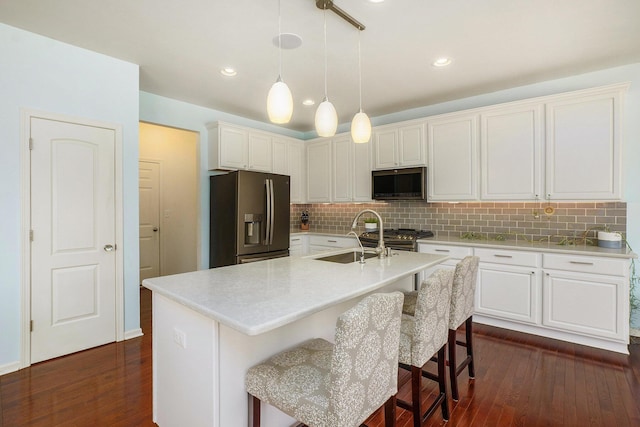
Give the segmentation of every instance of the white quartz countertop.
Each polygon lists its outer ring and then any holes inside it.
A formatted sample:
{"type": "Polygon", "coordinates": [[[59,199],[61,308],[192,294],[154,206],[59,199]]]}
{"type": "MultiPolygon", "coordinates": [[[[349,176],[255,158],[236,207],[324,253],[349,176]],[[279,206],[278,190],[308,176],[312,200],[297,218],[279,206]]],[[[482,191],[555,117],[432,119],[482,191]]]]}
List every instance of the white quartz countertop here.
{"type": "Polygon", "coordinates": [[[353,251],[353,249],[342,249],[309,256],[293,256],[156,278],[146,279],[142,282],[144,286],[203,315],[248,335],[256,335],[267,332],[337,304],[368,293],[446,260],[447,256],[398,251],[392,251],[392,256],[384,259],[368,258],[364,265],[357,262],[343,264],[313,259],[331,254],[353,251]]]}
{"type": "Polygon", "coordinates": [[[489,240],[473,240],[457,238],[451,238],[433,237],[435,238],[421,239],[417,243],[434,244],[441,244],[459,246],[482,247],[495,249],[516,250],[521,250],[572,255],[602,256],[616,258],[637,258],[637,254],[627,249],[626,245],[619,249],[613,249],[600,247],[593,245],[559,245],[553,242],[530,242],[523,240],[518,241],[514,240],[499,241],[489,240]]]}

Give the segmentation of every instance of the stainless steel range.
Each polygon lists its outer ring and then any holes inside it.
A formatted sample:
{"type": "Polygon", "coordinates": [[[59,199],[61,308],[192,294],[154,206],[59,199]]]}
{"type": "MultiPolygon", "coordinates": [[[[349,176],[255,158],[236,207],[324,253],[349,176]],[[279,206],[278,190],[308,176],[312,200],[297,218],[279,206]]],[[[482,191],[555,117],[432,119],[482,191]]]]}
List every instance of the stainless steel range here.
{"type": "MultiPolygon", "coordinates": [[[[431,231],[427,230],[401,229],[391,229],[389,230],[384,230],[384,242],[386,247],[396,250],[413,251],[417,251],[417,240],[435,236],[431,231]]],[[[379,236],[379,231],[374,231],[372,232],[365,232],[360,235],[360,240],[363,246],[368,247],[377,247],[379,236]]]]}

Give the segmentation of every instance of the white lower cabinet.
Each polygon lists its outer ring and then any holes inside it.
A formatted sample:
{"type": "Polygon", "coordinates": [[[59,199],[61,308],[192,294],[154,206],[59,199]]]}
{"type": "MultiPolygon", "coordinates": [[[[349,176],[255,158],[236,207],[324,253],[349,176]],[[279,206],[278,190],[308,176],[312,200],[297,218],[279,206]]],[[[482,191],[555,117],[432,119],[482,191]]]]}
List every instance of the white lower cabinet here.
{"type": "Polygon", "coordinates": [[[357,247],[358,245],[357,240],[353,237],[344,237],[324,235],[309,235],[309,253],[312,254],[318,253],[334,249],[341,248],[357,247]]]}
{"type": "Polygon", "coordinates": [[[289,250],[290,256],[296,256],[303,255],[308,253],[308,240],[307,236],[303,235],[290,235],[290,243],[289,250]]]}
{"type": "Polygon", "coordinates": [[[590,257],[553,255],[545,255],[543,264],[545,268],[543,290],[544,300],[542,325],[561,330],[587,335],[627,341],[629,332],[628,322],[629,316],[629,292],[628,263],[622,260],[603,259],[590,257]],[[593,274],[594,270],[604,274],[593,274]],[[564,269],[547,269],[547,267],[564,269]]]}
{"type": "Polygon", "coordinates": [[[551,253],[541,251],[533,251],[439,244],[435,243],[419,243],[419,251],[426,253],[448,254],[450,259],[434,268],[422,272],[422,277],[426,277],[438,268],[455,268],[455,264],[466,255],[477,255],[480,259],[476,288],[474,321],[481,323],[628,354],[629,332],[629,277],[630,259],[600,255],[583,255],[551,253]]]}

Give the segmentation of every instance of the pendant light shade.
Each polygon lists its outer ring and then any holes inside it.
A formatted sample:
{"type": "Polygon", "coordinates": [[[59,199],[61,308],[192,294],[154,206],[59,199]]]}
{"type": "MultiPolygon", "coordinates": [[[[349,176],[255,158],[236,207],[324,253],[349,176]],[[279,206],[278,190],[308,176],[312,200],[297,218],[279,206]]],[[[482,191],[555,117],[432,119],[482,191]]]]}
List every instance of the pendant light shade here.
{"type": "Polygon", "coordinates": [[[277,124],[284,124],[289,122],[291,118],[293,109],[293,101],[291,92],[288,86],[283,82],[281,77],[282,71],[282,44],[280,0],[278,0],[278,42],[279,64],[279,73],[278,78],[269,91],[267,98],[267,111],[270,121],[277,124]]]}
{"type": "Polygon", "coordinates": [[[281,124],[288,123],[291,118],[293,110],[293,101],[291,92],[286,84],[279,78],[273,85],[269,91],[267,99],[267,110],[270,121],[277,124],[281,124]]]}
{"type": "Polygon", "coordinates": [[[371,135],[371,123],[369,118],[365,112],[359,111],[354,117],[351,124],[351,133],[352,139],[354,143],[365,143],[369,142],[371,135]]]}
{"type": "Polygon", "coordinates": [[[330,137],[335,135],[338,123],[337,114],[333,104],[325,97],[322,103],[317,108],[315,116],[315,126],[318,136],[325,137],[330,137]]]}

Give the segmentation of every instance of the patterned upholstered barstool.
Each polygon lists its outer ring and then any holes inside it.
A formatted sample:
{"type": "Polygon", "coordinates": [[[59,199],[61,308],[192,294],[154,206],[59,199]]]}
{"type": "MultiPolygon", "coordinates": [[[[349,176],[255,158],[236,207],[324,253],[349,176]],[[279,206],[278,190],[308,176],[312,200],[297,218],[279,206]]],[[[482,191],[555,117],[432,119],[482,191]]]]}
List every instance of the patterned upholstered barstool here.
{"type": "Polygon", "coordinates": [[[423,282],[419,290],[415,293],[410,293],[410,302],[412,306],[408,311],[414,314],[402,314],[399,357],[400,367],[411,372],[412,403],[397,400],[398,406],[413,412],[413,427],[420,427],[424,421],[434,413],[438,406],[441,406],[443,419],[447,421],[449,417],[446,387],[446,349],[449,321],[450,302],[453,272],[448,270],[438,270],[423,282]],[[439,386],[439,395],[424,413],[421,409],[422,391],[422,376],[438,382],[439,386]],[[438,372],[437,376],[423,370],[423,366],[436,354],[438,355],[438,372]]]}
{"type": "Polygon", "coordinates": [[[473,353],[472,324],[472,317],[474,309],[474,302],[479,260],[478,256],[467,256],[456,265],[453,281],[449,327],[448,348],[449,358],[449,368],[452,399],[458,402],[459,396],[457,381],[457,377],[467,366],[470,379],[475,378],[475,371],[473,353]],[[458,364],[456,360],[456,344],[466,348],[466,357],[458,364]],[[466,342],[457,340],[457,330],[465,323],[466,342]]]}
{"type": "Polygon", "coordinates": [[[386,426],[395,426],[395,396],[397,392],[397,369],[401,314],[403,295],[400,291],[387,294],[376,294],[366,297],[354,307],[342,314],[337,320],[334,344],[322,339],[312,339],[294,348],[284,351],[249,369],[245,380],[247,391],[253,398],[253,426],[258,427],[260,423],[260,407],[261,401],[272,405],[309,427],[357,427],[384,404],[386,426]]]}

